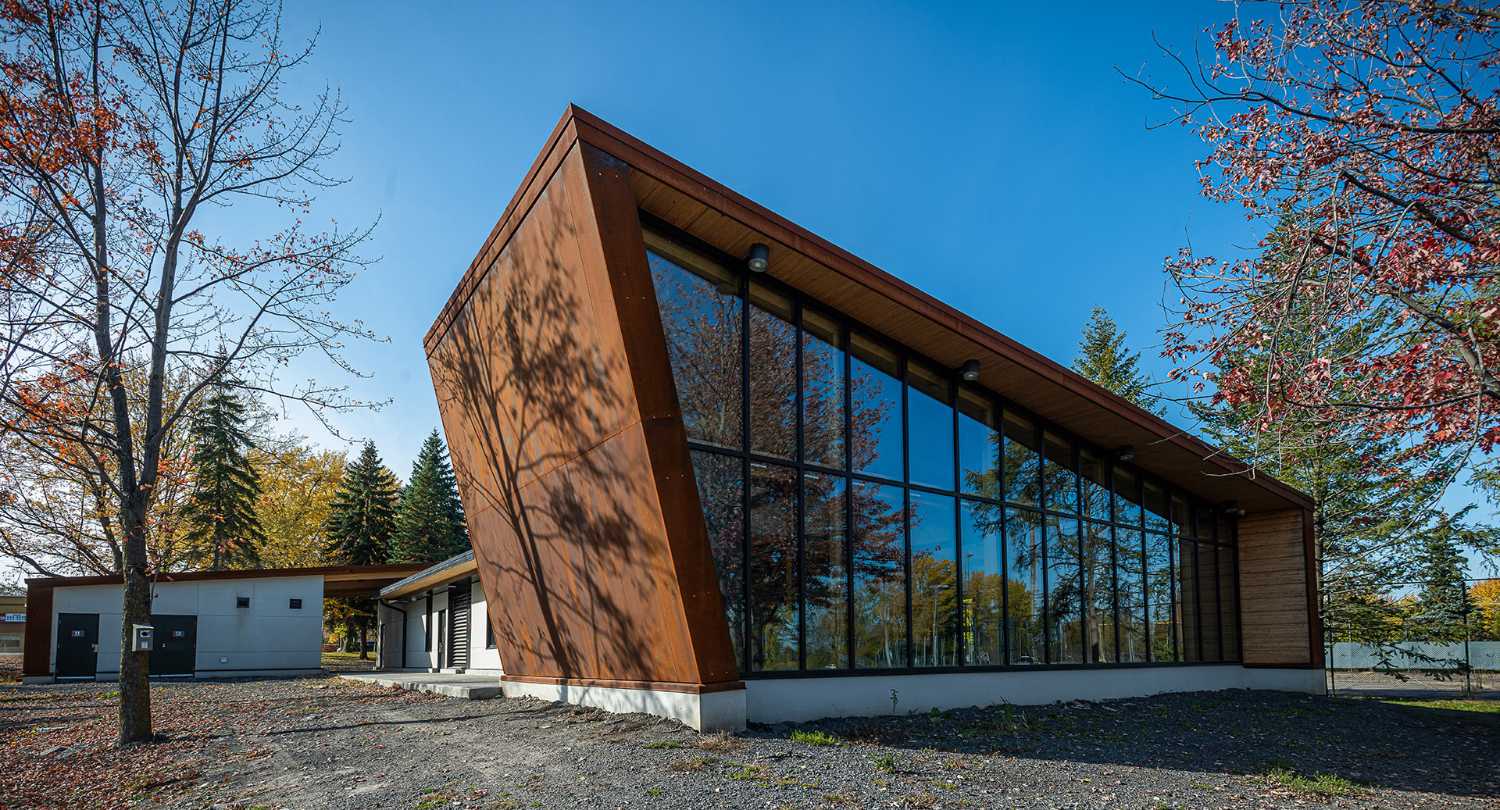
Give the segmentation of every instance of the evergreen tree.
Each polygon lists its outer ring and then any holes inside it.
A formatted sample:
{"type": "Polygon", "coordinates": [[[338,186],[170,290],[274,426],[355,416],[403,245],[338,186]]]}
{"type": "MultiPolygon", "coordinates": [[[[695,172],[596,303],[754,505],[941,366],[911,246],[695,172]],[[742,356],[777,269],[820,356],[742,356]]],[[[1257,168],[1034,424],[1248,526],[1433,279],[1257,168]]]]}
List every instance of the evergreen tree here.
{"type": "MultiPolygon", "coordinates": [[[[373,443],[366,442],[357,460],[346,467],[338,490],[331,505],[325,532],[328,544],[327,556],[348,565],[376,565],[388,562],[395,525],[398,485],[396,478],[384,465],[373,443]]],[[[344,623],[346,648],[353,642],[357,628],[360,657],[367,658],[366,639],[374,614],[372,599],[337,599],[328,614],[344,623]]]]}
{"type": "Polygon", "coordinates": [[[433,430],[424,443],[414,463],[412,474],[402,493],[396,516],[396,526],[391,553],[392,562],[437,562],[467,551],[470,547],[463,511],[456,487],[456,483],[445,446],[437,430],[433,430]]]}
{"type": "Polygon", "coordinates": [[[1112,392],[1154,413],[1160,414],[1161,408],[1158,398],[1149,393],[1150,379],[1139,367],[1140,353],[1126,349],[1126,334],[1109,315],[1103,307],[1094,307],[1079,344],[1080,353],[1072,365],[1075,371],[1112,392]]]}
{"type": "Polygon", "coordinates": [[[395,528],[398,483],[395,477],[384,465],[373,443],[366,442],[358,459],[347,467],[331,507],[325,534],[328,540],[328,555],[344,564],[353,565],[374,565],[389,562],[391,541],[395,528]]]}
{"type": "Polygon", "coordinates": [[[1464,557],[1460,550],[1463,534],[1472,530],[1462,525],[1462,518],[1474,507],[1470,506],[1453,516],[1441,515],[1423,535],[1420,564],[1422,585],[1419,597],[1419,613],[1412,618],[1422,630],[1421,640],[1438,643],[1459,641],[1465,638],[1465,625],[1470,605],[1463,572],[1464,557]]]}
{"type": "Polygon", "coordinates": [[[191,432],[193,444],[192,462],[194,485],[183,515],[186,539],[191,549],[190,558],[197,566],[214,570],[257,567],[259,563],[258,547],[266,539],[254,507],[261,490],[257,475],[248,458],[252,443],[245,429],[246,407],[235,393],[231,382],[222,380],[213,384],[200,412],[195,417],[191,432]]]}

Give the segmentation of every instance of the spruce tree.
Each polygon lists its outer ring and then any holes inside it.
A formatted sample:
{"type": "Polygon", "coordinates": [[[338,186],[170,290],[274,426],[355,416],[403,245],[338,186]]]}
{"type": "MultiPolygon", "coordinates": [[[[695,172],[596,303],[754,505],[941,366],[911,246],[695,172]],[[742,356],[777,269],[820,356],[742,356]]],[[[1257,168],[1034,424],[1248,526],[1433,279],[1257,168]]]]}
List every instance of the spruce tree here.
{"type": "Polygon", "coordinates": [[[197,566],[214,570],[257,567],[259,563],[258,547],[266,539],[254,507],[261,490],[256,473],[248,458],[252,443],[245,429],[246,407],[235,393],[231,382],[223,380],[213,384],[201,410],[193,421],[191,434],[194,446],[192,458],[194,484],[183,514],[187,542],[192,550],[190,557],[197,566]]]}
{"type": "Polygon", "coordinates": [[[1103,307],[1094,307],[1079,344],[1080,353],[1072,365],[1075,371],[1112,392],[1154,413],[1160,413],[1160,404],[1157,398],[1149,393],[1150,379],[1139,367],[1140,353],[1126,349],[1126,334],[1109,315],[1103,307]]]}
{"type": "Polygon", "coordinates": [[[396,526],[391,556],[393,562],[437,562],[467,551],[470,547],[461,503],[456,488],[456,483],[445,446],[437,430],[433,430],[422,446],[414,464],[411,476],[402,493],[396,517],[396,526]]]}
{"type": "Polygon", "coordinates": [[[395,476],[384,465],[373,443],[366,442],[357,460],[346,468],[338,491],[332,503],[325,534],[328,539],[327,553],[332,558],[349,565],[375,565],[389,562],[391,542],[394,533],[398,486],[395,476]]]}
{"type": "MultiPolygon", "coordinates": [[[[328,544],[326,551],[329,557],[349,565],[376,565],[388,562],[395,523],[398,483],[393,473],[385,467],[373,443],[366,442],[357,460],[346,467],[338,490],[331,505],[325,532],[328,544]]],[[[335,600],[335,607],[329,614],[341,616],[345,627],[346,650],[353,641],[357,628],[360,657],[367,658],[366,637],[375,612],[371,599],[343,598],[335,600]]]]}
{"type": "Polygon", "coordinates": [[[1440,643],[1461,641],[1465,636],[1465,626],[1470,604],[1463,572],[1464,558],[1460,546],[1468,529],[1461,522],[1472,506],[1454,515],[1441,515],[1423,535],[1420,564],[1422,585],[1419,596],[1419,612],[1413,618],[1422,630],[1421,640],[1440,643]]]}

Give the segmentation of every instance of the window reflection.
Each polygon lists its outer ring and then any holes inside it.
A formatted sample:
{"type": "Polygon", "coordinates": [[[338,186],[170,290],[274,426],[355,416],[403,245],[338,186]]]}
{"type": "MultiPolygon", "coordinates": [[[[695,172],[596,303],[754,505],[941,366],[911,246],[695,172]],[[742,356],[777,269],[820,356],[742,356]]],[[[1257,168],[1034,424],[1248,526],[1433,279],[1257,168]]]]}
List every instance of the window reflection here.
{"type": "Polygon", "coordinates": [[[960,387],[957,402],[959,428],[958,441],[961,489],[965,493],[998,500],[1002,498],[997,473],[1001,444],[996,410],[988,398],[967,388],[960,387]]]}
{"type": "Polygon", "coordinates": [[[749,568],[751,633],[751,671],[796,669],[798,665],[798,587],[796,517],[796,477],[793,470],[778,465],[751,464],[750,512],[751,524],[749,568]]]}
{"type": "Polygon", "coordinates": [[[1078,506],[1077,477],[1073,470],[1072,447],[1067,440],[1049,431],[1043,434],[1043,476],[1045,497],[1044,505],[1048,510],[1075,513],[1078,506]]]}
{"type": "Polygon", "coordinates": [[[1039,504],[1040,492],[1040,461],[1036,425],[1007,409],[1004,413],[1004,428],[1003,481],[1006,493],[1006,500],[1015,503],[1035,506],[1039,504]]]}
{"type": "Polygon", "coordinates": [[[770,291],[753,283],[750,288],[750,437],[752,451],[789,459],[795,454],[797,425],[796,372],[797,333],[792,323],[792,305],[790,299],[770,291]]]}
{"type": "Polygon", "coordinates": [[[691,455],[701,504],[704,514],[710,550],[714,560],[736,662],[742,662],[744,616],[743,539],[741,462],[736,458],[694,450],[691,455]]]}
{"type": "Polygon", "coordinates": [[[1115,590],[1113,571],[1113,547],[1111,526],[1086,520],[1081,538],[1081,552],[1083,561],[1080,600],[1085,609],[1085,624],[1083,630],[1085,635],[1087,660],[1092,663],[1113,663],[1117,661],[1114,608],[1115,590]]]}
{"type": "Polygon", "coordinates": [[[1167,494],[1162,488],[1149,481],[1144,483],[1143,492],[1143,502],[1145,509],[1145,523],[1148,530],[1166,533],[1169,529],[1169,514],[1167,494]]]}
{"type": "Polygon", "coordinates": [[[959,629],[958,588],[955,531],[956,530],[955,498],[913,490],[910,494],[911,513],[910,519],[913,664],[918,667],[957,666],[959,629]]]}
{"type": "Polygon", "coordinates": [[[954,487],[954,431],[950,389],[948,382],[931,369],[916,363],[908,363],[907,368],[907,419],[909,438],[909,472],[911,482],[951,491],[954,487]]]}
{"type": "Polygon", "coordinates": [[[741,332],[742,310],[738,280],[722,268],[703,262],[682,265],[652,251],[648,255],[668,348],[669,360],[688,437],[706,444],[737,449],[741,442],[741,332]]]}
{"type": "Polygon", "coordinates": [[[904,668],[907,664],[907,637],[904,559],[905,555],[903,490],[899,487],[855,480],[851,489],[853,520],[851,536],[854,582],[853,605],[855,661],[858,668],[904,668]]]}
{"type": "Polygon", "coordinates": [[[1049,636],[1048,641],[1050,663],[1082,663],[1084,647],[1084,593],[1080,560],[1078,523],[1075,518],[1049,516],[1045,517],[1047,536],[1047,564],[1049,636]]]}
{"type": "Polygon", "coordinates": [[[1182,625],[1179,652],[1183,661],[1190,662],[1201,661],[1199,610],[1198,600],[1199,592],[1197,573],[1197,550],[1195,541],[1180,538],[1177,542],[1177,589],[1182,625]]]}
{"type": "Polygon", "coordinates": [[[804,459],[809,463],[836,468],[844,468],[844,358],[840,345],[838,327],[832,320],[814,311],[804,309],[802,314],[803,334],[802,350],[804,459]]]}
{"type": "Polygon", "coordinates": [[[893,352],[857,334],[850,335],[851,364],[851,394],[853,405],[851,436],[854,465],[857,471],[899,481],[903,476],[901,412],[901,385],[898,379],[898,360],[893,352]]]}
{"type": "Polygon", "coordinates": [[[1079,453],[1079,469],[1081,484],[1081,513],[1087,518],[1100,521],[1111,521],[1111,498],[1105,475],[1105,465],[1099,456],[1090,451],[1081,449],[1079,453]]]}
{"type": "Polygon", "coordinates": [[[1010,663],[1020,665],[1041,664],[1046,662],[1045,635],[1044,631],[1045,583],[1043,564],[1044,531],[1040,514],[1030,510],[1007,508],[1005,541],[1008,556],[1007,616],[1010,633],[1010,663]]]}
{"type": "Polygon", "coordinates": [[[1175,576],[1171,540],[1165,534],[1147,533],[1146,538],[1147,577],[1151,660],[1158,662],[1169,662],[1180,661],[1180,624],[1178,620],[1174,594],[1175,576]]]}
{"type": "Polygon", "coordinates": [[[806,568],[805,621],[806,665],[808,669],[842,669],[847,667],[847,603],[848,595],[845,559],[845,478],[838,476],[808,473],[803,476],[804,520],[804,556],[806,568]]]}
{"type": "Polygon", "coordinates": [[[1142,512],[1139,482],[1134,473],[1124,468],[1116,466],[1112,470],[1116,520],[1124,525],[1139,526],[1142,520],[1142,512]]]}
{"type": "Polygon", "coordinates": [[[977,501],[965,500],[962,504],[961,536],[964,614],[965,664],[983,666],[1004,664],[1004,601],[1006,597],[1004,578],[1002,540],[1002,512],[998,505],[977,501]]]}
{"type": "Polygon", "coordinates": [[[1199,605],[1201,613],[1202,661],[1222,661],[1220,646],[1217,561],[1218,555],[1216,547],[1207,543],[1198,543],[1199,605]]]}
{"type": "Polygon", "coordinates": [[[1116,528],[1116,566],[1119,639],[1118,660],[1123,663],[1139,663],[1148,661],[1148,646],[1146,618],[1145,563],[1142,532],[1137,529],[1116,528]]]}

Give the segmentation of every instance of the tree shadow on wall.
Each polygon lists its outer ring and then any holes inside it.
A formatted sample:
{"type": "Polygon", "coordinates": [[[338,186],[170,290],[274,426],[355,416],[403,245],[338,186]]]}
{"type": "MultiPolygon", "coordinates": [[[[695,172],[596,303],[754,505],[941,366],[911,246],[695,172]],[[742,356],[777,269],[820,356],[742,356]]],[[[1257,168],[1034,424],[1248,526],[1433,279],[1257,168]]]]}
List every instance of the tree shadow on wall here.
{"type": "Polygon", "coordinates": [[[498,585],[496,637],[507,672],[532,675],[650,679],[655,661],[649,646],[654,629],[641,594],[646,585],[672,577],[665,560],[641,556],[644,528],[631,507],[654,497],[652,482],[645,470],[604,443],[629,423],[629,379],[622,348],[603,350],[594,334],[593,310],[613,306],[613,301],[587,301],[586,282],[577,268],[577,232],[561,206],[542,198],[479,283],[431,357],[434,383],[450,428],[463,433],[448,436],[483,580],[498,585]],[[515,539],[513,548],[494,535],[507,533],[515,539]]]}

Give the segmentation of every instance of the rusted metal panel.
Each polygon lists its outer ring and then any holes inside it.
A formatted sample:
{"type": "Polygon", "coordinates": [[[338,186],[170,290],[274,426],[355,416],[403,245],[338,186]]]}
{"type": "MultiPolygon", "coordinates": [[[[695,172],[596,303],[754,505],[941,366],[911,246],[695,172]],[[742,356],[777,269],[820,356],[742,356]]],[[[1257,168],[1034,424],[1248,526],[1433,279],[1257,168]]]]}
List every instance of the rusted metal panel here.
{"type": "Polygon", "coordinates": [[[464,299],[429,348],[430,368],[470,524],[478,571],[488,601],[504,607],[495,642],[507,673],[527,677],[703,685],[737,679],[687,455],[634,204],[624,167],[574,146],[562,157],[524,212],[517,207],[504,244],[475,275],[464,299]]]}
{"type": "Polygon", "coordinates": [[[26,625],[24,635],[22,670],[24,676],[45,676],[50,674],[50,663],[53,643],[52,634],[53,586],[48,581],[32,579],[27,582],[26,625]]]}

